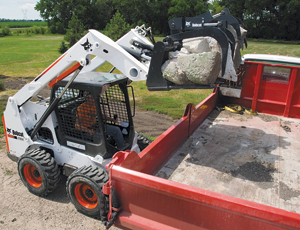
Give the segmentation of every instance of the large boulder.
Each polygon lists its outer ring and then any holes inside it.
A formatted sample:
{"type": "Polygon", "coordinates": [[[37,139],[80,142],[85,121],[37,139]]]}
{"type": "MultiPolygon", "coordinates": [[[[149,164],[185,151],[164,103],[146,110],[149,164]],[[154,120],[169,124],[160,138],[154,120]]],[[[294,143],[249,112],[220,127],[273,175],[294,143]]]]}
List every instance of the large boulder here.
{"type": "Polygon", "coordinates": [[[220,47],[217,42],[213,38],[207,37],[201,37],[197,38],[183,39],[183,47],[180,51],[170,52],[169,55],[169,59],[164,63],[162,67],[163,77],[168,80],[178,85],[203,84],[213,84],[218,76],[222,66],[221,62],[221,58],[220,47]]]}
{"type": "MultiPolygon", "coordinates": [[[[235,39],[236,44],[235,47],[233,61],[233,65],[235,69],[235,71],[237,71],[240,65],[241,61],[241,54],[240,49],[242,48],[236,32],[232,25],[228,25],[228,28],[227,28],[233,35],[235,39]]],[[[241,37],[243,42],[245,38],[247,33],[247,30],[243,29],[245,28],[240,27],[241,37]]]]}
{"type": "MultiPolygon", "coordinates": [[[[221,47],[215,39],[211,37],[201,37],[185,39],[183,41],[183,47],[180,51],[170,52],[169,55],[169,59],[163,64],[162,69],[163,77],[168,80],[178,85],[201,84],[213,84],[218,77],[221,78],[232,81],[237,81],[237,76],[236,72],[240,64],[241,59],[240,50],[240,45],[235,31],[232,27],[228,29],[233,33],[236,41],[235,52],[233,59],[230,44],[228,48],[227,62],[224,75],[222,75],[222,60],[221,47]]],[[[247,31],[243,29],[242,36],[244,37],[247,31]]]]}
{"type": "Polygon", "coordinates": [[[186,55],[188,54],[184,54],[178,55],[174,58],[166,61],[162,67],[163,71],[163,77],[168,80],[178,85],[203,84],[201,85],[213,84],[216,80],[220,72],[222,64],[221,56],[220,52],[216,51],[211,52],[197,53],[186,55]]]}
{"type": "Polygon", "coordinates": [[[183,72],[185,73],[189,81],[190,81],[196,84],[206,85],[213,84],[216,80],[221,69],[222,63],[221,56],[220,52],[216,51],[210,51],[212,52],[207,52],[196,54],[191,54],[186,56],[182,56],[178,57],[178,64],[183,72]]]}
{"type": "Polygon", "coordinates": [[[185,74],[178,65],[177,59],[172,59],[167,61],[166,61],[162,67],[162,69],[164,69],[163,73],[163,77],[171,82],[172,82],[178,85],[189,85],[194,83],[192,82],[190,82],[185,74]]]}

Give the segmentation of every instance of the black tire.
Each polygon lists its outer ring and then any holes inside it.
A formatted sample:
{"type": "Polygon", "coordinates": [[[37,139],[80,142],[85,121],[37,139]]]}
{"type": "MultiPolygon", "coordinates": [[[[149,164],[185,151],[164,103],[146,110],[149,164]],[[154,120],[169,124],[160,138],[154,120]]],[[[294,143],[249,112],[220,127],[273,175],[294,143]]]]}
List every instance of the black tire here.
{"type": "Polygon", "coordinates": [[[152,141],[147,137],[140,133],[139,135],[138,133],[137,142],[139,147],[141,151],[145,149],[148,145],[152,143],[152,141]]]}
{"type": "Polygon", "coordinates": [[[100,212],[101,202],[100,200],[102,187],[108,180],[108,175],[106,171],[100,168],[93,166],[83,166],[72,173],[69,177],[66,184],[66,189],[68,196],[75,207],[78,211],[90,217],[96,218],[100,218],[100,212]]]}
{"type": "Polygon", "coordinates": [[[36,149],[32,149],[27,152],[20,157],[18,161],[18,172],[21,179],[23,183],[28,189],[32,193],[36,195],[43,196],[47,195],[49,193],[53,192],[57,187],[60,180],[60,171],[57,164],[52,156],[46,150],[36,149]]]}

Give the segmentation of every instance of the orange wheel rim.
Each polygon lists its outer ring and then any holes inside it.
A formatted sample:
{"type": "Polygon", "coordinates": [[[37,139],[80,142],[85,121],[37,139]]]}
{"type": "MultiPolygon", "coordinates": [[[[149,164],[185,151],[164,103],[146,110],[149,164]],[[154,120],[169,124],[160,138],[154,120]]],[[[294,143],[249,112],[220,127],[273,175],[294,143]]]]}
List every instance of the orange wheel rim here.
{"type": "Polygon", "coordinates": [[[75,196],[79,203],[84,207],[88,209],[92,209],[96,208],[97,204],[98,204],[98,200],[97,196],[91,187],[85,184],[81,183],[80,183],[75,186],[75,196]]]}
{"type": "Polygon", "coordinates": [[[39,172],[33,165],[28,164],[26,165],[25,165],[23,170],[25,178],[30,185],[36,188],[40,187],[42,184],[42,180],[41,176],[39,172]]]}

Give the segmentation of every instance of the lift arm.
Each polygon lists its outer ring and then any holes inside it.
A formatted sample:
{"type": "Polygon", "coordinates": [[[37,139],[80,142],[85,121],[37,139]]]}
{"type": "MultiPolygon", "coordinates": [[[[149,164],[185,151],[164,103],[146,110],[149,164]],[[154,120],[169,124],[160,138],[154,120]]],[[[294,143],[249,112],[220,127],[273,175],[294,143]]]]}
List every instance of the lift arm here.
{"type": "MultiPolygon", "coordinates": [[[[27,84],[19,91],[15,94],[14,99],[18,106],[21,106],[33,97],[36,96],[39,91],[48,84],[51,87],[58,81],[64,78],[76,70],[81,66],[83,66],[83,70],[88,67],[91,63],[95,62],[94,67],[100,66],[103,61],[108,61],[117,68],[125,75],[132,80],[137,81],[146,80],[146,76],[148,72],[148,65],[139,61],[118,44],[106,36],[95,30],[91,30],[67,51],[62,55],[31,82],[27,84]],[[92,59],[96,55],[96,59],[92,59]]],[[[122,45],[122,40],[118,42],[122,45]]]]}

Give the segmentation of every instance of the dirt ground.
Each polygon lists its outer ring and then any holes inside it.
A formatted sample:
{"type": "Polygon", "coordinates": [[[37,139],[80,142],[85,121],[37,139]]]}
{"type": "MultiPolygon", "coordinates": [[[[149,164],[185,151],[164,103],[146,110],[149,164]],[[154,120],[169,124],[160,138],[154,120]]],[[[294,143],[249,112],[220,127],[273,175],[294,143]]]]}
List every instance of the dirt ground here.
{"type": "MultiPolygon", "coordinates": [[[[1,188],[0,193],[0,229],[75,229],[105,229],[100,221],[88,217],[76,211],[75,207],[71,203],[65,191],[66,177],[62,177],[60,184],[54,192],[46,197],[39,197],[30,193],[22,183],[17,172],[17,164],[9,159],[6,155],[6,150],[5,137],[0,138],[0,184],[1,188]]],[[[154,137],[158,136],[171,126],[175,121],[168,116],[148,111],[141,111],[137,110],[134,119],[135,128],[137,132],[141,132],[146,135],[154,137]]],[[[0,76],[4,83],[7,89],[18,89],[24,85],[29,79],[15,79],[12,81],[4,76],[0,76]]],[[[49,91],[44,91],[43,97],[49,96],[49,91]]],[[[113,227],[110,229],[118,229],[113,227]]]]}

